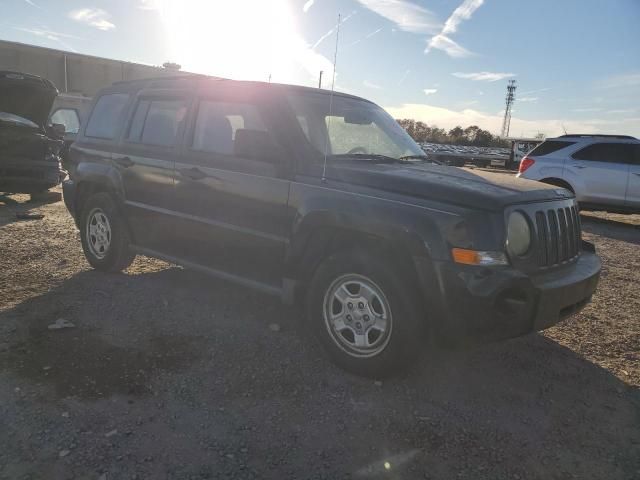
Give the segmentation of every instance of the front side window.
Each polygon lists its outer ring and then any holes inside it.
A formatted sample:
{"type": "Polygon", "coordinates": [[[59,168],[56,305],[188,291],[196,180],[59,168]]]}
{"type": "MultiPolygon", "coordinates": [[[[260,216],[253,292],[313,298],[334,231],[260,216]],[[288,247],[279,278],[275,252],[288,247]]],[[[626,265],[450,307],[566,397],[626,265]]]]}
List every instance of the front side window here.
{"type": "Polygon", "coordinates": [[[74,109],[65,109],[61,108],[61,109],[56,110],[50,119],[50,123],[55,124],[61,124],[65,126],[66,133],[76,134],[79,130],[80,126],[80,122],[77,111],[74,109]]]}
{"type": "Polygon", "coordinates": [[[572,158],[579,160],[593,161],[613,163],[631,163],[631,150],[629,144],[621,143],[597,143],[588,146],[574,154],[572,158]]]}
{"type": "Polygon", "coordinates": [[[291,93],[288,98],[301,127],[310,144],[320,153],[324,153],[326,145],[328,155],[337,158],[353,155],[382,155],[395,158],[410,155],[425,155],[422,150],[397,123],[381,108],[367,101],[335,95],[330,106],[329,95],[312,93],[291,93]]]}
{"type": "Polygon", "coordinates": [[[242,129],[266,132],[267,130],[257,107],[248,103],[220,102],[208,100],[202,100],[199,105],[192,143],[192,150],[229,155],[233,155],[237,131],[242,129]]]}
{"type": "Polygon", "coordinates": [[[142,143],[147,145],[164,146],[173,146],[177,144],[178,133],[183,122],[185,121],[187,110],[186,103],[182,100],[156,100],[144,99],[139,101],[134,114],[127,138],[131,141],[142,143]]]}
{"type": "Polygon", "coordinates": [[[123,111],[129,99],[129,94],[108,94],[100,97],[97,102],[94,108],[86,128],[85,135],[89,137],[93,137],[107,139],[114,139],[120,124],[123,111]]]}

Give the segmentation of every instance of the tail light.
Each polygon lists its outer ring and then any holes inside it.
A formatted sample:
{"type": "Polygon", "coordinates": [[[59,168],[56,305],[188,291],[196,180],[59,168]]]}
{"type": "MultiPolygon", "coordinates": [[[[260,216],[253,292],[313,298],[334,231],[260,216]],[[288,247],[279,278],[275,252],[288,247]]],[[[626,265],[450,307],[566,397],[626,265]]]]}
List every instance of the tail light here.
{"type": "Polygon", "coordinates": [[[525,156],[521,161],[519,167],[519,173],[521,174],[523,173],[535,163],[535,160],[531,158],[525,156]]]}

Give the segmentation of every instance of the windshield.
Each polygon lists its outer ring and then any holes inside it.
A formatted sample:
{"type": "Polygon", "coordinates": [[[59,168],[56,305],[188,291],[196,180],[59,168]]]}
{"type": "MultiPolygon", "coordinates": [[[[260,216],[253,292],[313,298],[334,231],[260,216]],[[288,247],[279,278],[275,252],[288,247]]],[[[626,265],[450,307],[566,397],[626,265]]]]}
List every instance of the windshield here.
{"type": "Polygon", "coordinates": [[[327,154],[333,158],[347,158],[351,156],[382,155],[398,159],[407,156],[421,156],[425,153],[398,124],[394,119],[381,108],[367,101],[334,95],[330,106],[330,95],[323,93],[289,93],[290,102],[299,123],[308,140],[315,149],[324,154],[326,144],[327,154]]]}
{"type": "Polygon", "coordinates": [[[39,128],[37,124],[32,121],[20,116],[13,114],[5,112],[0,112],[0,121],[3,122],[10,123],[15,125],[27,127],[32,128],[39,128]]]}

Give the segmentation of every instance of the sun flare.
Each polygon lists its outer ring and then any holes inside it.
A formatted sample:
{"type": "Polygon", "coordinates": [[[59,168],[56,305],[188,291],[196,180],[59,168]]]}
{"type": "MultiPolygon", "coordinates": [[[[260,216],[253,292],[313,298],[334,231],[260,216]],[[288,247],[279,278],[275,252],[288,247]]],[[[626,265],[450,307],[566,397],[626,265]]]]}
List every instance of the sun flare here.
{"type": "Polygon", "coordinates": [[[165,0],[159,4],[164,26],[168,51],[172,60],[182,65],[185,70],[238,79],[267,80],[271,76],[274,81],[303,83],[317,76],[319,70],[331,68],[331,63],[324,57],[312,51],[296,30],[296,23],[286,0],[185,0],[181,1],[165,0]]]}

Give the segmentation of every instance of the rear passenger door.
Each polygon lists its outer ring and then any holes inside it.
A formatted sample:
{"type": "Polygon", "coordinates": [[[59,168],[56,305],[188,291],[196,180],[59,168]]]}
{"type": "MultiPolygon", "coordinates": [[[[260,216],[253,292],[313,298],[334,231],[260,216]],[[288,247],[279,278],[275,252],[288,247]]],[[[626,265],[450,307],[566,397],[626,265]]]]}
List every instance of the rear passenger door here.
{"type": "Polygon", "coordinates": [[[580,181],[584,189],[584,194],[581,200],[587,203],[622,205],[624,204],[629,171],[630,145],[625,143],[604,142],[592,144],[574,153],[565,163],[565,168],[580,181]]]}
{"type": "Polygon", "coordinates": [[[274,111],[278,108],[262,99],[260,93],[248,87],[227,85],[201,96],[196,102],[185,142],[185,150],[181,160],[176,163],[176,208],[180,215],[180,224],[177,228],[185,238],[183,257],[222,272],[231,274],[277,288],[281,286],[283,259],[290,223],[287,216],[290,169],[284,156],[268,160],[247,157],[236,152],[236,140],[247,133],[268,136],[276,144],[272,129],[274,111]]]}
{"type": "Polygon", "coordinates": [[[183,135],[190,99],[188,95],[174,92],[144,91],[139,93],[131,109],[127,126],[120,144],[113,154],[113,163],[120,173],[123,182],[127,217],[137,245],[166,253],[172,253],[175,243],[174,230],[172,224],[173,216],[171,211],[174,188],[174,165],[178,154],[180,141],[183,135]]]}

